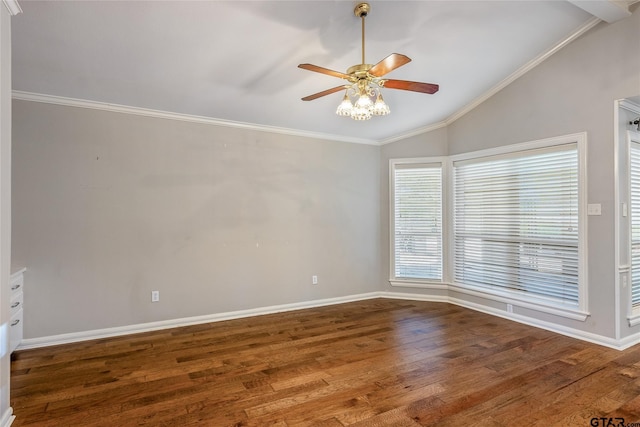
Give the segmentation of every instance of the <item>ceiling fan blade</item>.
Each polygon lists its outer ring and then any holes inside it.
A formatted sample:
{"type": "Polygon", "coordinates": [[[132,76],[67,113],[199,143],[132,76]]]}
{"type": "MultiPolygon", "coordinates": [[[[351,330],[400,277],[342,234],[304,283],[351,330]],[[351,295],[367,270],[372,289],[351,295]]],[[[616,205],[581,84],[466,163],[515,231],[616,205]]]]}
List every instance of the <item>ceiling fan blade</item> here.
{"type": "Polygon", "coordinates": [[[321,67],[311,64],[306,63],[304,64],[299,64],[298,66],[299,68],[320,73],[340,78],[347,79],[351,77],[347,74],[336,71],[321,67]]]}
{"type": "Polygon", "coordinates": [[[343,90],[345,90],[345,86],[340,86],[329,89],[307,96],[301,99],[304,101],[310,101],[330,94],[343,90]]]}
{"type": "Polygon", "coordinates": [[[412,60],[403,54],[393,53],[388,56],[373,66],[368,72],[372,75],[376,77],[381,77],[394,70],[406,64],[412,60]]]}
{"type": "Polygon", "coordinates": [[[409,81],[403,80],[392,80],[386,80],[383,86],[385,88],[405,90],[418,92],[430,94],[436,93],[439,89],[439,85],[435,84],[426,83],[409,81]]]}

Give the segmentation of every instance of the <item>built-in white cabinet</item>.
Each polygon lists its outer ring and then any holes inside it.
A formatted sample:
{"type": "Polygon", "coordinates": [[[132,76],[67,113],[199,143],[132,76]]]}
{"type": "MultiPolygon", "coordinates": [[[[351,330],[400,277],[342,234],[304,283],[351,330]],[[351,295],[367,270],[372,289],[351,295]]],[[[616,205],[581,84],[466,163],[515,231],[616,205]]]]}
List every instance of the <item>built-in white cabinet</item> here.
{"type": "Polygon", "coordinates": [[[23,318],[24,288],[24,273],[26,269],[23,269],[11,275],[10,280],[10,305],[11,315],[9,325],[9,353],[13,352],[23,339],[23,318]]]}

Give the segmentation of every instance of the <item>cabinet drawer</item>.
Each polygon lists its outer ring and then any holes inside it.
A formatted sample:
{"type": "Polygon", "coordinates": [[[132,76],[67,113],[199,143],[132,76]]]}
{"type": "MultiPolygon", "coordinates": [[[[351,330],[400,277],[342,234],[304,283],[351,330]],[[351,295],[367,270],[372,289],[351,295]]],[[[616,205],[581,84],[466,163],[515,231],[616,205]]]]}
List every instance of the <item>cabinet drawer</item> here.
{"type": "Polygon", "coordinates": [[[23,336],[23,310],[19,310],[18,312],[11,317],[9,324],[9,347],[10,352],[13,352],[22,340],[23,336]]]}
{"type": "Polygon", "coordinates": [[[24,278],[23,274],[16,274],[11,276],[10,281],[10,291],[12,296],[17,293],[22,292],[24,283],[24,278]]]}
{"type": "Polygon", "coordinates": [[[14,316],[18,311],[22,309],[24,300],[24,293],[20,292],[16,294],[11,296],[10,309],[10,316],[14,316]]]}

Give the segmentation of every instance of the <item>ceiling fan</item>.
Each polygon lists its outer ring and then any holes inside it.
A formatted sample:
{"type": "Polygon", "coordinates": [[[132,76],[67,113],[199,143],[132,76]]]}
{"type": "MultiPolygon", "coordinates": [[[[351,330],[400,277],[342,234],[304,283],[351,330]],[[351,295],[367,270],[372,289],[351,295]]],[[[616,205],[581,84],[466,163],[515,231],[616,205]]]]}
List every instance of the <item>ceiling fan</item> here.
{"type": "Polygon", "coordinates": [[[365,18],[370,11],[370,5],[366,3],[359,3],[354,10],[354,14],[362,20],[362,63],[352,66],[344,73],[306,63],[297,65],[299,68],[345,79],[348,83],[304,97],[302,101],[310,101],[342,90],[346,90],[343,100],[336,111],[338,115],[350,117],[355,120],[368,120],[374,115],[386,115],[390,113],[390,109],[383,99],[380,90],[382,88],[397,89],[432,94],[439,90],[439,85],[435,84],[382,78],[387,74],[411,61],[409,57],[397,53],[393,53],[374,65],[365,63],[365,18]],[[351,100],[352,96],[356,100],[354,105],[351,100]]]}

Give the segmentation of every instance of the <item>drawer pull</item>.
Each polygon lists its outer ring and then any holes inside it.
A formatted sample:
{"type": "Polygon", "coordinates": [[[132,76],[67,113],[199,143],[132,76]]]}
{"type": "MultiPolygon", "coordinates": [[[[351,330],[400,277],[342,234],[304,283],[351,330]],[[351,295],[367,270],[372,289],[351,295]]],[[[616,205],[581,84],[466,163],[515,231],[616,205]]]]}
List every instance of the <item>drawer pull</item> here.
{"type": "Polygon", "coordinates": [[[11,307],[12,309],[17,307],[21,304],[20,303],[19,301],[15,302],[11,305],[11,307]]]}
{"type": "Polygon", "coordinates": [[[12,327],[17,325],[20,321],[20,319],[18,319],[14,320],[13,322],[11,322],[10,326],[12,327]]]}
{"type": "Polygon", "coordinates": [[[12,291],[14,291],[20,288],[21,286],[21,284],[15,284],[17,285],[13,285],[11,288],[12,291]]]}

